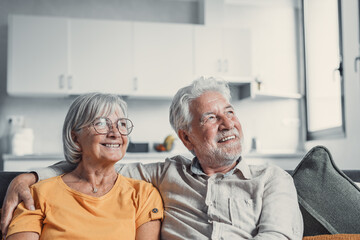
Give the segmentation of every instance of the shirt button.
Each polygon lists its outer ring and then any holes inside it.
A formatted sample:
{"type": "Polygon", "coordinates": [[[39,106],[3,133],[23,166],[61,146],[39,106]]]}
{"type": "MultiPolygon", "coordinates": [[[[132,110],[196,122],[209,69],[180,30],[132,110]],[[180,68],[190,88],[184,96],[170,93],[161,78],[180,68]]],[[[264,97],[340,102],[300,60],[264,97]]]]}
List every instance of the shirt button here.
{"type": "Polygon", "coordinates": [[[245,200],[246,205],[251,206],[252,205],[252,201],[248,199],[245,200]]]}
{"type": "Polygon", "coordinates": [[[157,208],[153,208],[152,211],[153,213],[157,213],[158,211],[158,209],[157,208]]]}

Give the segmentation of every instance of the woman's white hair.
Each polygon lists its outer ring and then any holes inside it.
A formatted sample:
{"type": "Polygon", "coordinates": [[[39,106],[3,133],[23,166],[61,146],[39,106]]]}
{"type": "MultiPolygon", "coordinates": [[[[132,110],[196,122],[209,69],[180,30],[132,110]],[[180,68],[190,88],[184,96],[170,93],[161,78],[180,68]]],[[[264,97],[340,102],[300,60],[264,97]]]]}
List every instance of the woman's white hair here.
{"type": "Polygon", "coordinates": [[[193,82],[189,85],[180,89],[175,95],[171,104],[170,109],[169,120],[172,127],[178,135],[179,129],[189,131],[191,122],[193,117],[190,111],[190,105],[192,101],[200,96],[204,93],[209,91],[213,91],[218,92],[224,96],[229,102],[231,98],[230,90],[226,81],[218,80],[212,77],[208,78],[201,77],[193,82]]]}
{"type": "Polygon", "coordinates": [[[95,92],[93,93],[89,93],[78,96],[72,103],[65,118],[62,135],[63,141],[63,147],[65,159],[71,163],[77,164],[82,158],[82,154],[81,150],[78,146],[74,141],[73,137],[73,133],[77,133],[81,131],[83,127],[89,126],[97,117],[104,116],[108,116],[116,111],[121,110],[125,117],[127,117],[127,104],[118,96],[114,94],[108,94],[95,92]]]}

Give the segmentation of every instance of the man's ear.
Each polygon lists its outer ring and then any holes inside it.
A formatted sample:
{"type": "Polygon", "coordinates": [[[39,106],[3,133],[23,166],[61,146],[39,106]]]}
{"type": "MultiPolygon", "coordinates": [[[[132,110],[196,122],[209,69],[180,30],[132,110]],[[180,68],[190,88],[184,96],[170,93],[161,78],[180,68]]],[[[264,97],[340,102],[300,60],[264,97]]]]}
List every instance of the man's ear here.
{"type": "Polygon", "coordinates": [[[183,130],[178,130],[178,135],[181,140],[185,146],[189,151],[192,151],[194,147],[189,138],[189,135],[187,131],[183,130]]]}

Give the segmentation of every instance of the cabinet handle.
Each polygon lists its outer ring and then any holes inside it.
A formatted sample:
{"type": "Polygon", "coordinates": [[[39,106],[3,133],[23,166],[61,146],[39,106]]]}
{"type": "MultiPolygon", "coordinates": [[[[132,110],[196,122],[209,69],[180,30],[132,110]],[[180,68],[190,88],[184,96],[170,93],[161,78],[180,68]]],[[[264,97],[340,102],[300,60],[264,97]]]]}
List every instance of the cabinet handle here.
{"type": "Polygon", "coordinates": [[[217,63],[218,67],[218,72],[221,72],[222,70],[222,63],[221,59],[218,59],[218,65],[217,63]]]}
{"type": "Polygon", "coordinates": [[[336,81],[335,74],[337,71],[339,74],[340,80],[342,80],[343,72],[343,66],[342,61],[340,61],[339,66],[339,67],[333,70],[333,81],[336,81]]]}
{"type": "Polygon", "coordinates": [[[355,67],[355,71],[356,73],[358,69],[357,68],[358,63],[360,60],[360,56],[359,56],[357,58],[356,56],[354,63],[355,67]]]}
{"type": "Polygon", "coordinates": [[[228,72],[228,61],[226,58],[224,61],[224,72],[228,72]]]}
{"type": "Polygon", "coordinates": [[[70,75],[67,77],[68,89],[72,89],[73,85],[73,79],[72,75],[70,75]]]}
{"type": "Polygon", "coordinates": [[[58,80],[59,85],[59,89],[63,89],[64,87],[64,74],[61,74],[59,77],[59,82],[58,80]]]}
{"type": "Polygon", "coordinates": [[[133,90],[136,91],[138,90],[138,78],[135,77],[133,80],[133,90]]]}

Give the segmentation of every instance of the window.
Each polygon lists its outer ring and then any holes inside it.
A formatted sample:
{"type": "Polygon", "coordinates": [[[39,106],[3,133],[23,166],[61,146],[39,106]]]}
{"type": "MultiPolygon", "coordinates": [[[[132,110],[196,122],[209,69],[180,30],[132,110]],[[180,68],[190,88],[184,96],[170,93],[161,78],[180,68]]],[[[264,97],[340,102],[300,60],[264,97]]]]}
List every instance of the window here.
{"type": "Polygon", "coordinates": [[[340,0],[302,0],[304,37],[305,82],[306,98],[307,140],[330,138],[342,136],[345,136],[344,111],[343,81],[342,70],[341,23],[340,4],[340,0]]]}

